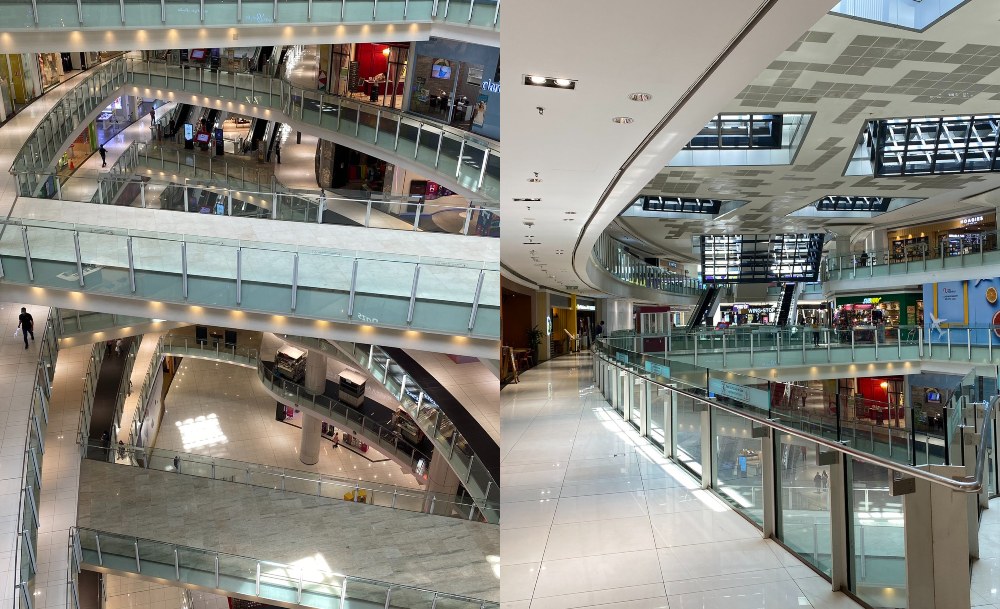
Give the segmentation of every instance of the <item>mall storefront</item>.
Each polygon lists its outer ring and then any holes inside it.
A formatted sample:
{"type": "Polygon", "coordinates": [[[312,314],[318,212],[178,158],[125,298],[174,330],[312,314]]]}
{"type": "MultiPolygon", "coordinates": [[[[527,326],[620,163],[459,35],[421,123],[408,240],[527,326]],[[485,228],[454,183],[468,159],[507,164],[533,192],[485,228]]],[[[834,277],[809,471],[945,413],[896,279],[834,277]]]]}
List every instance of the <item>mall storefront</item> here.
{"type": "Polygon", "coordinates": [[[891,229],[886,232],[893,262],[926,258],[947,257],[980,252],[981,247],[985,244],[987,250],[996,248],[996,212],[966,215],[930,223],[891,229]]]}
{"type": "Polygon", "coordinates": [[[839,327],[849,323],[849,327],[872,326],[879,317],[886,330],[893,330],[902,326],[918,326],[923,325],[924,309],[922,292],[902,292],[864,295],[838,296],[835,300],[835,318],[839,327]]]}

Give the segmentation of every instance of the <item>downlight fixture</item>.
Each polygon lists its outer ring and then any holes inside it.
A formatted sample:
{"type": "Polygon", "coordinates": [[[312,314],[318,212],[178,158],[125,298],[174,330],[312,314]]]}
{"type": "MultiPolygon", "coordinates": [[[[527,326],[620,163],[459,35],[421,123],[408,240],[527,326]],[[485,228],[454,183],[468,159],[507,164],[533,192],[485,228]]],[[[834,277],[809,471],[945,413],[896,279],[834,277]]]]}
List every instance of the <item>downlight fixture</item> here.
{"type": "Polygon", "coordinates": [[[533,183],[538,183],[542,182],[542,180],[539,176],[539,172],[533,172],[533,177],[528,179],[528,182],[533,183]]]}
{"type": "Polygon", "coordinates": [[[653,96],[649,93],[643,92],[636,92],[629,94],[628,98],[632,101],[641,102],[646,102],[651,100],[653,96]]]}
{"type": "Polygon", "coordinates": [[[550,77],[538,75],[525,74],[523,77],[523,84],[530,86],[536,86],[572,90],[576,88],[577,80],[560,77],[550,77]]]}
{"type": "Polygon", "coordinates": [[[612,122],[619,124],[630,124],[634,122],[634,120],[632,117],[622,116],[612,117],[612,122]]]}

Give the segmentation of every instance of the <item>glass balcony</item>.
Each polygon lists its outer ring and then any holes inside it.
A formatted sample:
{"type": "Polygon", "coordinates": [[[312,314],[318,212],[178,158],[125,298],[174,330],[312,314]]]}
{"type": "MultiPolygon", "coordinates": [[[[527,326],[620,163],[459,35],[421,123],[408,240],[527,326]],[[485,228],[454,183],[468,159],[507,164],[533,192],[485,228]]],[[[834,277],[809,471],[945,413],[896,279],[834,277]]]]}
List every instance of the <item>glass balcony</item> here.
{"type": "Polygon", "coordinates": [[[672,272],[665,268],[651,265],[628,251],[626,245],[603,233],[592,250],[592,259],[595,264],[622,282],[668,293],[692,296],[700,296],[704,289],[699,280],[672,272]]]}
{"type": "Polygon", "coordinates": [[[415,330],[492,339],[499,338],[499,271],[497,263],[360,253],[355,251],[210,238],[9,218],[0,228],[0,260],[6,282],[148,300],[240,309],[248,311],[415,330]]]}

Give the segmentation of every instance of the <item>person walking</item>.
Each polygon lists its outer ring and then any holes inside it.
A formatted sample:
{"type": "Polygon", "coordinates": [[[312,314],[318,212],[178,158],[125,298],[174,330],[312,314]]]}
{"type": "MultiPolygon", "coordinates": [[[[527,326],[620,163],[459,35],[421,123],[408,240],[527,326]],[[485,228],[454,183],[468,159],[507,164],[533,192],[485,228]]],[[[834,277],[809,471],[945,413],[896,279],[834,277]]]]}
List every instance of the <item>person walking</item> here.
{"type": "Polygon", "coordinates": [[[814,346],[820,346],[820,327],[819,322],[817,316],[812,319],[811,325],[813,336],[813,342],[814,346]]]}
{"type": "Polygon", "coordinates": [[[823,490],[828,490],[829,486],[829,476],[826,470],[823,470],[821,477],[821,486],[823,490]]]}
{"type": "Polygon", "coordinates": [[[602,319],[596,327],[594,331],[594,339],[595,341],[601,337],[604,333],[604,327],[605,323],[602,319]]]}
{"type": "Polygon", "coordinates": [[[99,147],[98,151],[102,160],[102,167],[106,167],[107,165],[106,160],[106,156],[107,152],[103,144],[102,143],[99,147]]]}
{"type": "Polygon", "coordinates": [[[815,493],[818,494],[821,492],[822,482],[822,478],[821,474],[817,472],[813,478],[815,489],[815,493]]]}
{"type": "Polygon", "coordinates": [[[31,334],[31,340],[34,341],[35,339],[33,332],[33,318],[31,314],[27,312],[25,307],[21,307],[21,312],[18,317],[19,322],[18,327],[21,331],[24,341],[25,349],[28,349],[28,335],[31,334]]]}
{"type": "Polygon", "coordinates": [[[276,162],[277,164],[281,164],[281,154],[280,145],[276,145],[275,150],[276,162]]]}

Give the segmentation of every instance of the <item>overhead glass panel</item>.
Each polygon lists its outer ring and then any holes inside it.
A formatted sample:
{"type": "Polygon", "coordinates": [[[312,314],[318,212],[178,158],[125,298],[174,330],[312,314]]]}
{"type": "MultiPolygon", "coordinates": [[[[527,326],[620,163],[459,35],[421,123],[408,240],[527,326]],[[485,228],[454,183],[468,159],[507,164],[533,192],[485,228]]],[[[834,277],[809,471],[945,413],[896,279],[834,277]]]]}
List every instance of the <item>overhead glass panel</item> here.
{"type": "Polygon", "coordinates": [[[810,114],[721,114],[712,118],[685,146],[670,162],[668,166],[725,166],[790,164],[798,150],[811,119],[810,114]]]}
{"type": "Polygon", "coordinates": [[[859,137],[845,175],[864,175],[887,176],[944,174],[951,173],[997,171],[1000,167],[996,162],[1000,115],[958,115],[954,116],[882,119],[868,122],[859,137]]]}
{"type": "Polygon", "coordinates": [[[824,239],[824,234],[814,233],[809,234],[759,235],[704,235],[700,237],[703,279],[704,283],[755,283],[779,281],[816,281],[824,239]]]}
{"type": "Polygon", "coordinates": [[[924,30],[952,10],[969,0],[841,0],[829,12],[868,21],[872,21],[895,27],[916,30],[924,30]]]}

